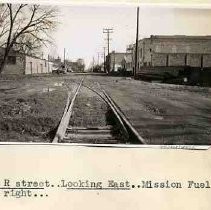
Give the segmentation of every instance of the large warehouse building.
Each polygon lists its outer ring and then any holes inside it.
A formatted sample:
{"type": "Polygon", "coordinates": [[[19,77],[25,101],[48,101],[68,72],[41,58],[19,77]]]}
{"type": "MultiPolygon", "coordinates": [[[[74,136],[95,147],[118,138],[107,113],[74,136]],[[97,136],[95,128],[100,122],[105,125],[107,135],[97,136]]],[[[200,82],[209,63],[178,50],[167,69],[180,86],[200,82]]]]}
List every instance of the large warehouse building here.
{"type": "MultiPolygon", "coordinates": [[[[176,35],[172,36],[151,36],[150,38],[146,38],[139,41],[138,46],[138,70],[137,74],[142,72],[153,71],[165,71],[172,72],[184,69],[184,67],[197,68],[203,69],[204,68],[211,67],[211,36],[189,36],[176,35]]],[[[135,65],[134,63],[135,59],[135,49],[133,46],[133,68],[135,65]]]]}
{"type": "Polygon", "coordinates": [[[113,51],[108,55],[107,54],[106,59],[107,69],[109,65],[109,68],[110,72],[115,73],[113,72],[118,72],[124,69],[126,71],[132,71],[132,53],[128,52],[117,52],[113,51]]]}
{"type": "MultiPolygon", "coordinates": [[[[35,57],[25,54],[17,52],[18,51],[11,50],[11,51],[7,60],[7,62],[4,69],[2,73],[5,74],[34,74],[47,73],[52,73],[53,63],[45,59],[40,59],[42,58],[35,57]]],[[[0,64],[4,53],[4,48],[0,48],[0,64]]]]}

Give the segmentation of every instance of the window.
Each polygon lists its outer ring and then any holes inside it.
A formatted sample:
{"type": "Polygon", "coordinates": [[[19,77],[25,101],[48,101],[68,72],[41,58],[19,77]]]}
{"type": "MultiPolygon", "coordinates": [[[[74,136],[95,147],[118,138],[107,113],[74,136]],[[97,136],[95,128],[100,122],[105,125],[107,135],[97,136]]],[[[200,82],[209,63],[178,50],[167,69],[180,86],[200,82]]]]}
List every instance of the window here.
{"type": "Polygon", "coordinates": [[[201,55],[201,68],[203,68],[203,55],[201,55]]]}
{"type": "Polygon", "coordinates": [[[141,47],[140,52],[140,56],[142,59],[143,55],[143,49],[141,47]]]}
{"type": "Polygon", "coordinates": [[[30,62],[30,69],[31,75],[33,73],[32,64],[32,62],[30,62]]]}
{"type": "Polygon", "coordinates": [[[187,53],[185,56],[185,66],[187,66],[187,53]]]}
{"type": "Polygon", "coordinates": [[[169,66],[169,55],[167,55],[166,60],[166,66],[169,66]]]}
{"type": "Polygon", "coordinates": [[[43,73],[43,64],[40,64],[41,69],[41,73],[43,73]]]}
{"type": "Polygon", "coordinates": [[[16,64],[16,57],[14,56],[9,56],[7,60],[7,63],[10,64],[16,64]]]}

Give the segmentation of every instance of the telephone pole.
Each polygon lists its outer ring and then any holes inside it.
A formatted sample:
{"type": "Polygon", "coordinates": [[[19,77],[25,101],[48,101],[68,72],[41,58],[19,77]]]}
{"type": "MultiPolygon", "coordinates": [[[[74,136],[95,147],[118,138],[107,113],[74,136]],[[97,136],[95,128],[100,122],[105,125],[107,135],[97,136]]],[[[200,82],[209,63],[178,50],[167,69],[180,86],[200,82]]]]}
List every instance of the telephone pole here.
{"type": "Polygon", "coordinates": [[[48,53],[48,74],[49,72],[50,66],[49,65],[50,57],[48,53]]]}
{"type": "Polygon", "coordinates": [[[66,49],[64,47],[64,67],[65,65],[65,61],[66,57],[65,59],[66,55],[66,49]]]}
{"type": "Polygon", "coordinates": [[[103,47],[104,51],[104,71],[106,74],[106,53],[105,50],[106,52],[106,47],[103,47]]]}
{"type": "Polygon", "coordinates": [[[93,55],[92,69],[92,72],[94,72],[95,60],[93,55]]]}
{"type": "Polygon", "coordinates": [[[113,66],[113,70],[115,73],[115,67],[116,63],[115,65],[116,60],[115,55],[115,50],[114,52],[113,50],[114,54],[113,66]]]}
{"type": "Polygon", "coordinates": [[[98,54],[97,59],[97,64],[100,65],[100,53],[102,52],[97,52],[97,56],[98,54]]]}
{"type": "Polygon", "coordinates": [[[139,7],[137,7],[137,19],[136,34],[136,39],[135,54],[135,64],[134,75],[134,79],[136,76],[138,65],[138,46],[139,32],[139,7]]]}
{"type": "Polygon", "coordinates": [[[104,28],[103,31],[103,33],[107,34],[107,39],[106,37],[107,45],[107,51],[108,49],[107,54],[108,54],[107,67],[108,72],[110,72],[110,62],[109,64],[110,58],[109,54],[110,46],[110,42],[111,38],[110,40],[110,34],[113,33],[113,29],[111,28],[104,28]]]}

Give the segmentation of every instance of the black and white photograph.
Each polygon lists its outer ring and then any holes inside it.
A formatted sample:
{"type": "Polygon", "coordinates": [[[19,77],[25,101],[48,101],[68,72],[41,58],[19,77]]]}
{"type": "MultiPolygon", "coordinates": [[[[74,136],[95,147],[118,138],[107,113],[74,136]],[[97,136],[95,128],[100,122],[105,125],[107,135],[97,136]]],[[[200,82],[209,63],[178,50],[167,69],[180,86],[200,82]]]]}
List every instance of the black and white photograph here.
{"type": "Polygon", "coordinates": [[[1,2],[0,7],[0,143],[46,143],[100,145],[211,145],[211,11],[211,7],[185,5],[177,6],[172,5],[140,4],[123,5],[101,4],[39,4],[11,3],[1,2]]]}

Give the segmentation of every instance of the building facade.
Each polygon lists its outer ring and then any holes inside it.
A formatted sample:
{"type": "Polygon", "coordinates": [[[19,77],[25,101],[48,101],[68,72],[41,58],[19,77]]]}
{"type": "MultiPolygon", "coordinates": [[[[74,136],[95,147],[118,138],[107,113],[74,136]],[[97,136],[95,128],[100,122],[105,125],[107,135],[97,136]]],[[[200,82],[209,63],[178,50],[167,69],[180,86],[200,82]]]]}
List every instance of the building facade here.
{"type": "Polygon", "coordinates": [[[45,59],[41,59],[25,55],[24,58],[25,62],[24,63],[24,74],[37,74],[48,73],[52,73],[53,65],[53,63],[45,59]]]}
{"type": "MultiPolygon", "coordinates": [[[[175,35],[173,36],[151,36],[150,38],[146,38],[139,41],[138,46],[138,71],[150,69],[171,70],[175,69],[175,67],[183,67],[202,68],[200,69],[211,67],[211,36],[185,36],[175,35]]],[[[133,65],[133,70],[135,65],[135,44],[132,51],[133,59],[132,58],[133,65]]]]}
{"type": "MultiPolygon", "coordinates": [[[[12,49],[8,57],[7,62],[2,73],[3,74],[35,74],[48,73],[52,73],[53,63],[49,61],[48,60],[30,56],[22,53],[17,52],[13,50],[12,49]]],[[[3,56],[4,50],[2,47],[0,50],[0,62],[2,58],[3,56]]]]}
{"type": "Polygon", "coordinates": [[[77,59],[76,61],[72,61],[66,60],[65,63],[67,70],[67,71],[72,72],[84,72],[85,68],[84,60],[82,59],[77,59]]]}
{"type": "Polygon", "coordinates": [[[118,72],[118,71],[123,69],[125,66],[126,64],[128,67],[128,61],[131,61],[131,59],[129,59],[129,56],[127,52],[118,52],[112,51],[107,57],[106,55],[106,59],[107,67],[109,64],[109,68],[111,72],[118,72]]]}
{"type": "Polygon", "coordinates": [[[132,54],[131,53],[127,53],[124,57],[122,61],[122,69],[128,72],[132,72],[133,71],[132,60],[132,54]]]}

